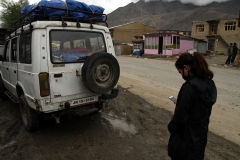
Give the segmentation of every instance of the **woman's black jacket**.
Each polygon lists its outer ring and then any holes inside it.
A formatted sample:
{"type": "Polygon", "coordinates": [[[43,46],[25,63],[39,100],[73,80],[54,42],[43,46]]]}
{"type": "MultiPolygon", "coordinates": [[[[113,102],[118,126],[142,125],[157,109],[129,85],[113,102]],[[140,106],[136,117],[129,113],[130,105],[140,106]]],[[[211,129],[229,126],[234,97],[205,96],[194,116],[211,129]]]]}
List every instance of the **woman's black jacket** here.
{"type": "Polygon", "coordinates": [[[217,92],[216,87],[214,81],[210,79],[205,80],[194,76],[191,80],[185,82],[182,86],[180,90],[178,95],[177,100],[175,111],[173,117],[168,125],[168,129],[170,133],[170,137],[168,147],[168,153],[171,158],[195,160],[204,160],[204,155],[205,149],[207,142],[207,136],[208,130],[209,120],[211,113],[213,104],[216,102],[217,96],[217,92]]]}

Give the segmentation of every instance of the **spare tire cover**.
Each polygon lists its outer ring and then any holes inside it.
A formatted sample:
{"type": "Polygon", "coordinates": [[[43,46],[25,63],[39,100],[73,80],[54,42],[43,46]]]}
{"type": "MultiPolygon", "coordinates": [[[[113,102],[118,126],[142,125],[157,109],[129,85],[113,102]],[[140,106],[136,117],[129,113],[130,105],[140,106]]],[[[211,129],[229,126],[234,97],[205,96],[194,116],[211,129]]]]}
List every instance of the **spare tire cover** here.
{"type": "Polygon", "coordinates": [[[112,90],[117,83],[119,79],[120,73],[120,69],[119,64],[116,58],[112,55],[108,53],[102,52],[98,53],[95,53],[88,58],[87,59],[84,64],[82,68],[82,79],[85,86],[92,91],[96,93],[104,94],[112,90]]]}

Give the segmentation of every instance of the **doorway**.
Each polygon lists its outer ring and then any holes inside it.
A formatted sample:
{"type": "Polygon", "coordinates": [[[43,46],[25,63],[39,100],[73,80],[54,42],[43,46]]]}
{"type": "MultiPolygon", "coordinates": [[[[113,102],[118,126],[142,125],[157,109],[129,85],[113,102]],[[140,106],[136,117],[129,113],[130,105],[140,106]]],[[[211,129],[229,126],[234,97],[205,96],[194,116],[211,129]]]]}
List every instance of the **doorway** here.
{"type": "Polygon", "coordinates": [[[162,54],[163,48],[163,37],[159,37],[159,45],[158,43],[159,47],[158,54],[162,54]]]}
{"type": "Polygon", "coordinates": [[[215,39],[209,39],[208,42],[208,50],[214,51],[215,47],[215,39]]]}

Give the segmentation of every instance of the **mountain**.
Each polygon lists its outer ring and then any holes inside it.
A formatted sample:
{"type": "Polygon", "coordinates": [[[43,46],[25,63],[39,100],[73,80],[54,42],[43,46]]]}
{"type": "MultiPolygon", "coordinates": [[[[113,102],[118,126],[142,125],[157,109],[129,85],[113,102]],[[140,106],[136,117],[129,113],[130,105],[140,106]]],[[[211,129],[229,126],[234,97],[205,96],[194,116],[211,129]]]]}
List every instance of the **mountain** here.
{"type": "Polygon", "coordinates": [[[143,0],[141,0],[136,3],[129,3],[128,5],[119,8],[107,15],[108,17],[107,24],[111,27],[124,24],[131,22],[139,21],[143,23],[156,28],[160,30],[178,30],[191,31],[193,21],[201,21],[221,19],[235,18],[239,18],[240,6],[240,0],[230,0],[226,2],[219,3],[217,2],[213,2],[207,5],[203,6],[198,6],[191,4],[186,4],[182,3],[178,0],[169,2],[162,0],[146,2],[143,0]]]}

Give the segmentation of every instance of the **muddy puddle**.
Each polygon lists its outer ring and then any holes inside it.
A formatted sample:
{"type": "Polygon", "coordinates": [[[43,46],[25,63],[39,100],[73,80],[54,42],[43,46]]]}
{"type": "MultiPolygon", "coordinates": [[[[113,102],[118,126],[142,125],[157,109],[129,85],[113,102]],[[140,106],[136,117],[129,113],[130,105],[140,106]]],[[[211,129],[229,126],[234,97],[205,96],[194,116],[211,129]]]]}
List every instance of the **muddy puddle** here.
{"type": "MultiPolygon", "coordinates": [[[[126,118],[121,118],[116,115],[115,114],[110,112],[111,113],[101,113],[101,117],[106,120],[111,124],[114,129],[116,129],[127,132],[134,134],[138,133],[137,132],[136,127],[133,125],[129,123],[128,123],[126,118]]],[[[125,114],[124,112],[123,114],[125,114]]]]}

